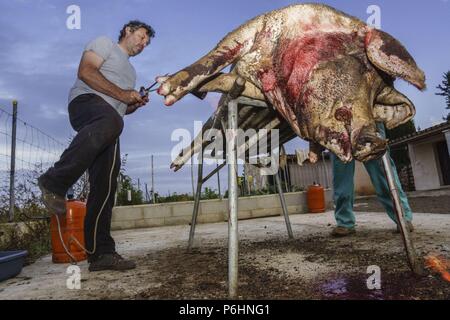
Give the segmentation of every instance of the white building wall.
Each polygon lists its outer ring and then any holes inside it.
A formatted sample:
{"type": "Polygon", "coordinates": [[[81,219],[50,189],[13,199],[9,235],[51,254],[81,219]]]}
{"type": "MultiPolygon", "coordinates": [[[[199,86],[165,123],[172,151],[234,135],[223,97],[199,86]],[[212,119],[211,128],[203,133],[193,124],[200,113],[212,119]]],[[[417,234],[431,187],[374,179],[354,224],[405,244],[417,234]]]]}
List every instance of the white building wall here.
{"type": "Polygon", "coordinates": [[[436,156],[433,143],[428,142],[421,144],[408,144],[408,148],[413,172],[416,190],[428,190],[439,189],[441,186],[440,182],[436,156]]]}

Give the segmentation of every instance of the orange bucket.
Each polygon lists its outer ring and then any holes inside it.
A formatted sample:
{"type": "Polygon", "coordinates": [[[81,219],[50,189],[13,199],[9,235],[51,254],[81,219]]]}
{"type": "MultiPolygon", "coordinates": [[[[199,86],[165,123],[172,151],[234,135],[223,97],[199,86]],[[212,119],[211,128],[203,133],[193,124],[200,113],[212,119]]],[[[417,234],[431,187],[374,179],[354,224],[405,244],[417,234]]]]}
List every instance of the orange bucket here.
{"type": "Polygon", "coordinates": [[[314,213],[321,213],[325,212],[325,195],[324,188],[317,184],[316,184],[309,186],[309,187],[307,191],[307,203],[309,211],[309,212],[314,213]]]}
{"type": "MultiPolygon", "coordinates": [[[[59,217],[62,238],[66,247],[71,255],[75,258],[77,262],[87,259],[87,255],[84,251],[73,239],[76,238],[84,248],[84,220],[86,213],[86,204],[83,202],[75,200],[67,200],[66,205],[67,212],[65,217],[59,217]]],[[[65,250],[60,237],[58,229],[58,223],[55,215],[52,215],[50,224],[52,248],[52,261],[55,263],[68,263],[72,262],[71,259],[65,250]]]]}

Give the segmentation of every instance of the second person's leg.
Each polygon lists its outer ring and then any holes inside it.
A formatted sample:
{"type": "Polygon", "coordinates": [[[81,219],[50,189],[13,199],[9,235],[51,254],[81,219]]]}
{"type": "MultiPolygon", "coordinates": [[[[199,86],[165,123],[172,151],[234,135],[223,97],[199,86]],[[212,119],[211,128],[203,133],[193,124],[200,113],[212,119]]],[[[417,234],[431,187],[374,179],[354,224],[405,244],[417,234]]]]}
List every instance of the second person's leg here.
{"type": "MultiPolygon", "coordinates": [[[[365,163],[365,167],[368,172],[377,195],[378,199],[385,209],[389,217],[397,224],[397,220],[393,203],[390,190],[387,181],[385,174],[384,168],[381,160],[372,160],[365,163]]],[[[404,213],[406,221],[413,221],[412,212],[408,202],[407,197],[400,183],[395,165],[389,154],[389,157],[394,175],[394,180],[396,187],[399,192],[400,201],[403,208],[404,213]]]]}
{"type": "Polygon", "coordinates": [[[354,228],[355,222],[355,216],[353,211],[354,195],[354,178],[355,162],[345,163],[340,160],[332,153],[333,177],[334,203],[335,203],[335,217],[338,227],[341,227],[350,229],[354,228]]]}

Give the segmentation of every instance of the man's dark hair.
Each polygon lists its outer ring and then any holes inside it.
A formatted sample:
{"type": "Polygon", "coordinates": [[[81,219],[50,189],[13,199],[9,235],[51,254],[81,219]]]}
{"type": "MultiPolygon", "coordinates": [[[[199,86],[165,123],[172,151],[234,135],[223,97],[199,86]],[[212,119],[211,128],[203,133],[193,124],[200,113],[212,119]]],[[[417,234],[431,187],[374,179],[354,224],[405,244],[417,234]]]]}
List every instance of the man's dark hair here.
{"type": "Polygon", "coordinates": [[[133,32],[141,28],[145,28],[150,39],[154,37],[155,36],[155,32],[153,28],[149,25],[147,25],[147,24],[137,20],[133,20],[124,25],[121,31],[120,30],[119,41],[120,41],[125,37],[126,33],[126,29],[128,26],[131,30],[131,32],[133,32]]]}

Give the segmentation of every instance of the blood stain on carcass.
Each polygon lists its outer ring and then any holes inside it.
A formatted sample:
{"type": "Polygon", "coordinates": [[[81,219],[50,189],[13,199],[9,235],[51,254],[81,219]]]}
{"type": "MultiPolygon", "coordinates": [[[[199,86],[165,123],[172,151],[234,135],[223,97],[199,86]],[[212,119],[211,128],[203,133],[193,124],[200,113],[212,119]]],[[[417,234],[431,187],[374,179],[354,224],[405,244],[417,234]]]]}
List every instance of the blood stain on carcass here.
{"type": "Polygon", "coordinates": [[[340,54],[344,53],[346,49],[346,44],[354,40],[352,34],[338,33],[315,33],[295,39],[286,39],[280,43],[277,49],[277,53],[274,58],[274,65],[279,68],[278,87],[284,88],[287,102],[294,107],[298,103],[304,86],[308,81],[312,70],[319,62],[330,60],[340,54]]]}

